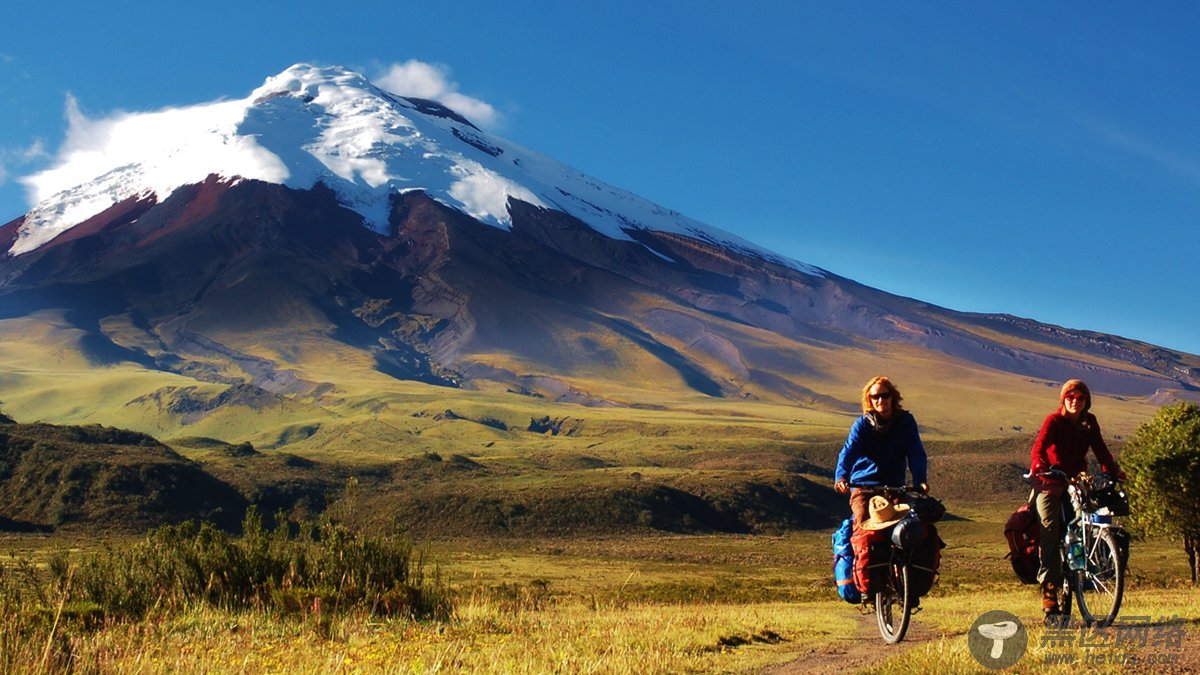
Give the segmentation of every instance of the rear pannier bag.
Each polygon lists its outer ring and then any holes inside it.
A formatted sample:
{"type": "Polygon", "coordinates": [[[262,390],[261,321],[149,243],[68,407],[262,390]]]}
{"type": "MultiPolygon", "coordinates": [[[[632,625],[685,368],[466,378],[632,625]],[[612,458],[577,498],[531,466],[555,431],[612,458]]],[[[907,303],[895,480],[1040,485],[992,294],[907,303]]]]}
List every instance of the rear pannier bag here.
{"type": "Polygon", "coordinates": [[[946,545],[941,539],[934,525],[923,525],[926,529],[925,537],[920,543],[914,547],[910,561],[909,574],[910,596],[920,597],[928,594],[937,579],[940,566],[941,551],[946,545]]]}
{"type": "Polygon", "coordinates": [[[1024,584],[1038,584],[1037,576],[1039,565],[1039,543],[1041,532],[1041,526],[1036,512],[1029,503],[1025,503],[1010,516],[1005,525],[1005,535],[1010,551],[1008,555],[1014,572],[1024,584]]]}
{"type": "Polygon", "coordinates": [[[838,594],[846,602],[856,604],[861,602],[862,596],[853,579],[855,557],[851,541],[851,535],[853,528],[853,519],[846,519],[832,537],[834,574],[838,594]]]}
{"type": "Polygon", "coordinates": [[[873,593],[883,588],[886,583],[891,551],[890,528],[879,530],[856,528],[853,533],[851,539],[854,556],[854,582],[860,592],[869,597],[873,593]]]}

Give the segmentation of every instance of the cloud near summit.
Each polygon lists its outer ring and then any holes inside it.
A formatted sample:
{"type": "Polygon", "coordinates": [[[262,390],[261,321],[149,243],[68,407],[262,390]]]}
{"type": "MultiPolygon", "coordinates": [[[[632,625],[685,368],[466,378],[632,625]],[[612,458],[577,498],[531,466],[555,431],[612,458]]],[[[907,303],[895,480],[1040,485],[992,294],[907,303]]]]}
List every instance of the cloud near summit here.
{"type": "Polygon", "coordinates": [[[458,92],[459,85],[451,79],[451,72],[448,66],[413,60],[393,64],[381,75],[372,81],[378,86],[397,95],[435,100],[444,104],[482,127],[494,129],[501,121],[501,116],[490,103],[458,92]]]}

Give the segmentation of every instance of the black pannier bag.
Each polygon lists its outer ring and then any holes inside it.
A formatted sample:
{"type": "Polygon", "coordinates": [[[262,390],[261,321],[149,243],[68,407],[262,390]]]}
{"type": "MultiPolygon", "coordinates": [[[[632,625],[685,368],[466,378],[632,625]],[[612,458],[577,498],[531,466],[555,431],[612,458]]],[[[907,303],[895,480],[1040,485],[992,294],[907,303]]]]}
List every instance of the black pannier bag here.
{"type": "Polygon", "coordinates": [[[935,526],[928,524],[917,518],[908,518],[895,526],[892,535],[893,544],[911,552],[909,563],[909,594],[913,597],[920,597],[929,593],[936,581],[940,564],[941,551],[946,545],[941,539],[935,526]]]}

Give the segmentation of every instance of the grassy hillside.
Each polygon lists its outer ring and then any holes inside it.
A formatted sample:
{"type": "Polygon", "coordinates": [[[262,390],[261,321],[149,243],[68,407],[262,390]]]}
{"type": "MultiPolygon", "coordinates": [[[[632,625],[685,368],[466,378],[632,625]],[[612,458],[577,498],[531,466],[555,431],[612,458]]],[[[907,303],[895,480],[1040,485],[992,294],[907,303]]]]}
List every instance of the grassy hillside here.
{"type": "Polygon", "coordinates": [[[0,529],[30,529],[75,528],[89,531],[108,530],[138,531],[160,524],[196,518],[208,519],[228,527],[238,521],[246,501],[230,486],[214,478],[197,466],[147,435],[98,426],[60,426],[59,425],[0,423],[0,518],[0,529]]]}
{"type": "MultiPolygon", "coordinates": [[[[771,344],[770,353],[795,352],[788,364],[747,363],[793,382],[786,398],[767,392],[722,398],[698,394],[645,364],[537,379],[542,391],[518,391],[499,385],[466,390],[395,379],[379,372],[371,359],[316,329],[289,334],[286,340],[266,334],[245,345],[241,361],[196,361],[179,373],[164,372],[127,360],[98,361],[84,333],[54,311],[0,321],[0,402],[15,418],[65,424],[99,423],[148,433],[162,439],[202,436],[264,448],[282,448],[314,458],[379,460],[413,453],[470,454],[495,446],[526,454],[577,444],[528,432],[532,419],[571,420],[572,440],[605,444],[614,451],[666,439],[679,444],[713,446],[742,439],[839,441],[852,420],[862,382],[877,374],[888,374],[901,386],[907,407],[916,414],[926,438],[962,439],[1024,436],[1033,432],[1055,404],[1058,383],[1008,374],[905,345],[882,343],[872,349],[849,347],[833,350],[795,345],[791,350],[766,330],[742,337],[750,343],[771,344]],[[249,376],[243,370],[257,365],[273,362],[270,390],[236,382],[249,376]],[[586,392],[603,392],[603,405],[583,405],[572,401],[595,402],[586,392]]],[[[1157,399],[1098,395],[1094,408],[1111,439],[1128,435],[1162,403],[1157,399]]],[[[112,343],[154,356],[153,337],[125,320],[103,323],[112,343]]],[[[713,372],[730,369],[714,342],[693,356],[713,372]]],[[[495,354],[494,360],[509,370],[524,372],[511,354],[495,354]]],[[[614,359],[622,361],[621,348],[612,346],[614,359]]]]}
{"type": "MultiPolygon", "coordinates": [[[[952,498],[1018,494],[1032,436],[1055,403],[1058,383],[1019,377],[931,354],[915,347],[883,343],[876,348],[806,349],[795,356],[805,369],[791,375],[811,391],[836,392],[834,397],[797,393],[797,399],[703,396],[647,371],[643,378],[615,382],[599,371],[557,381],[580,392],[606,390],[609,405],[583,405],[500,388],[460,389],[394,379],[376,370],[372,361],[316,330],[282,341],[261,337],[243,360],[180,373],[162,372],[128,360],[96,362],[82,332],[51,311],[34,316],[0,320],[0,405],[16,421],[116,427],[154,436],[176,453],[170,461],[229,487],[245,503],[257,503],[268,515],[280,508],[300,515],[318,514],[337,502],[362,524],[383,527],[395,520],[415,532],[473,534],[655,530],[666,531],[772,532],[829,526],[842,503],[829,489],[836,454],[855,415],[861,383],[873,374],[888,373],[899,385],[929,447],[933,488],[952,498]],[[274,382],[307,383],[287,394],[225,379],[268,357],[288,366],[274,371],[274,382]],[[350,485],[357,485],[356,504],[344,498],[350,485]]],[[[1158,408],[1154,400],[1099,395],[1093,407],[1114,447],[1158,408]]],[[[44,526],[71,521],[61,495],[19,493],[8,516],[44,526]]],[[[153,354],[153,342],[134,322],[113,320],[104,325],[114,343],[153,354]]],[[[753,338],[765,343],[778,338],[759,330],[753,338]]],[[[149,486],[137,498],[149,500],[149,486]]]]}
{"type": "MultiPolygon", "coordinates": [[[[414,427],[409,446],[378,445],[373,452],[292,451],[304,442],[269,449],[202,436],[175,438],[170,448],[143,434],[106,427],[8,423],[0,425],[0,514],[8,519],[9,529],[66,527],[139,531],[158,523],[206,517],[235,523],[248,504],[269,515],[281,510],[297,518],[330,513],[341,521],[369,531],[386,532],[397,526],[421,537],[583,535],[652,532],[779,533],[830,527],[846,515],[845,499],[831,491],[832,472],[841,437],[804,438],[788,425],[752,424],[737,416],[673,429],[662,423],[607,422],[570,418],[532,420],[541,431],[499,429],[498,417],[466,419],[482,411],[462,407],[463,412],[443,411],[429,428],[414,427]],[[432,450],[449,444],[475,450],[445,454],[432,450]]],[[[997,439],[928,441],[933,491],[953,504],[1017,503],[1027,488],[1020,475],[1026,468],[1030,434],[997,439]]],[[[367,427],[346,431],[364,440],[388,431],[367,427]]]]}

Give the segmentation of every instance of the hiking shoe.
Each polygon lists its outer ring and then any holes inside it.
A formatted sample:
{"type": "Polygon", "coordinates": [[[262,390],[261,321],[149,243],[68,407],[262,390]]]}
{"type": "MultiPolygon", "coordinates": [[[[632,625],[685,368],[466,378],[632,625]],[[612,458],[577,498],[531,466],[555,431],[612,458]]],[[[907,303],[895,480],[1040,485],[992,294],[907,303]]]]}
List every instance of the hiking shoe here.
{"type": "Polygon", "coordinates": [[[1048,615],[1052,613],[1059,614],[1058,592],[1058,588],[1054,583],[1046,582],[1041,585],[1042,592],[1043,612],[1048,615]]]}

